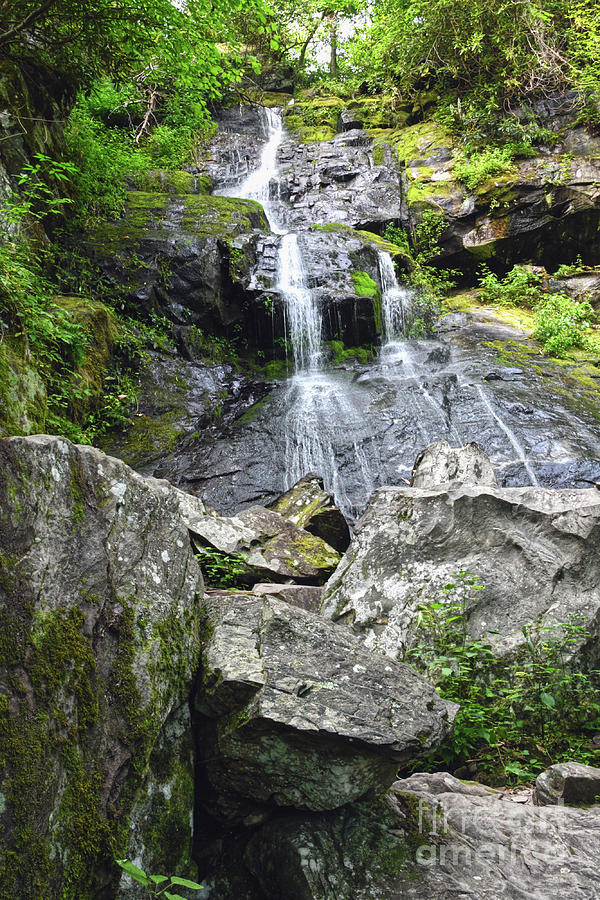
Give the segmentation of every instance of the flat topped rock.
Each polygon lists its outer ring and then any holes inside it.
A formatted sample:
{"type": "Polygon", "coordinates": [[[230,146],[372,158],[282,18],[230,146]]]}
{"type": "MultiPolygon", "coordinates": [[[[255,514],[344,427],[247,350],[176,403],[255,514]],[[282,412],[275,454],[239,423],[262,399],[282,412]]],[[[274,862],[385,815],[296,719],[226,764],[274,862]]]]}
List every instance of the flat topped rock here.
{"type": "Polygon", "coordinates": [[[222,592],[209,595],[206,604],[208,639],[202,659],[202,686],[195,701],[198,709],[206,717],[200,742],[208,780],[216,792],[267,803],[316,810],[334,809],[372,790],[382,791],[391,781],[397,765],[434,747],[448,734],[456,706],[441,700],[431,685],[407,666],[365,650],[358,639],[347,630],[304,610],[294,608],[272,596],[222,592]]]}
{"type": "Polygon", "coordinates": [[[590,805],[600,802],[600,768],[590,766],[575,762],[568,762],[552,765],[536,778],[536,788],[534,794],[534,802],[539,806],[562,804],[575,804],[590,805]]]}
{"type": "MultiPolygon", "coordinates": [[[[395,658],[419,641],[418,606],[432,601],[451,602],[466,598],[467,633],[476,640],[486,636],[499,654],[507,653],[524,642],[522,628],[534,622],[557,627],[575,615],[591,632],[586,641],[595,640],[596,618],[600,609],[600,494],[596,489],[502,488],[492,484],[475,484],[452,481],[437,486],[380,488],[372,496],[344,559],[325,587],[322,614],[348,623],[369,645],[395,658]],[[485,590],[471,591],[469,581],[473,576],[485,590]]],[[[451,471],[469,474],[470,467],[458,460],[451,471]]],[[[432,454],[426,470],[428,480],[436,465],[432,454]]],[[[416,466],[421,480],[425,480],[424,471],[416,466]]],[[[486,479],[489,462],[481,470],[486,479]]],[[[443,476],[451,470],[444,464],[443,476]]]]}
{"type": "Polygon", "coordinates": [[[497,481],[489,459],[474,441],[459,448],[452,448],[447,441],[443,440],[430,445],[417,456],[413,469],[411,483],[412,487],[430,487],[456,481],[465,484],[497,485],[497,481]]]}

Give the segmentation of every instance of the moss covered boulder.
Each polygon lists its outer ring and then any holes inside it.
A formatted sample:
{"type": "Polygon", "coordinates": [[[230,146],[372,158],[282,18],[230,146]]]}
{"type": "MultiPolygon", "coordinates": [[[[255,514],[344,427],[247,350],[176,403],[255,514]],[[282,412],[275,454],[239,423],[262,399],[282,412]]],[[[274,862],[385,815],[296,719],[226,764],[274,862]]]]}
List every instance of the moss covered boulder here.
{"type": "MultiPolygon", "coordinates": [[[[195,193],[173,193],[159,188],[128,191],[125,214],[119,221],[103,224],[86,236],[85,249],[98,264],[117,294],[123,297],[133,313],[154,311],[184,325],[195,324],[212,332],[223,333],[233,323],[243,318],[238,297],[232,296],[232,282],[228,272],[229,246],[232,239],[254,229],[267,229],[267,223],[261,206],[253,201],[211,196],[195,193]]],[[[179,191],[186,185],[177,183],[179,191]]]]}
{"type": "Polygon", "coordinates": [[[61,438],[38,436],[0,441],[0,738],[0,897],[87,898],[116,895],[119,874],[112,858],[131,855],[151,870],[190,871],[190,809],[178,801],[167,807],[159,801],[170,790],[178,798],[191,787],[192,773],[189,753],[172,723],[186,717],[188,692],[199,649],[199,593],[203,584],[173,490],[164,482],[142,479],[122,463],[91,448],[76,446],[61,438]],[[129,824],[140,820],[140,803],[152,820],[152,829],[130,831],[129,824]],[[159,837],[169,831],[178,834],[176,845],[159,837]],[[169,760],[160,749],[169,742],[169,760]]]}
{"type": "Polygon", "coordinates": [[[307,531],[321,538],[341,553],[345,552],[350,542],[350,534],[348,525],[342,513],[335,505],[332,494],[324,490],[323,479],[311,473],[305,476],[273,503],[270,508],[281,514],[284,518],[307,531]]]}
{"type": "Polygon", "coordinates": [[[212,510],[208,511],[201,500],[188,497],[182,507],[182,515],[201,552],[207,547],[220,554],[220,567],[225,577],[228,569],[236,573],[249,585],[268,578],[274,581],[286,581],[291,580],[303,583],[322,584],[333,571],[342,557],[336,550],[319,537],[297,526],[278,512],[255,505],[231,517],[221,516],[212,510]]]}

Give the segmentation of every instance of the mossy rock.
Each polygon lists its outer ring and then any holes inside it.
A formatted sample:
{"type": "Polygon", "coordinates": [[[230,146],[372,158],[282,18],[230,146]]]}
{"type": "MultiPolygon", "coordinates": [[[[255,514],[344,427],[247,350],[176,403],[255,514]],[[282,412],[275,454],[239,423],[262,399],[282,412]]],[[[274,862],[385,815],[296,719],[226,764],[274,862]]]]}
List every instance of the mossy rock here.
{"type": "Polygon", "coordinates": [[[128,251],[139,246],[146,239],[156,242],[162,240],[169,242],[177,232],[183,236],[230,239],[255,228],[268,230],[268,223],[261,205],[255,201],[232,198],[188,194],[172,197],[165,193],[142,191],[128,191],[125,215],[118,221],[101,225],[86,236],[86,244],[98,257],[106,257],[121,251],[128,251]],[[173,214],[173,225],[167,226],[165,222],[168,212],[173,214]]]}
{"type": "Polygon", "coordinates": [[[28,349],[23,340],[15,337],[5,336],[0,345],[0,437],[6,435],[24,435],[44,431],[47,412],[47,398],[45,385],[33,362],[28,355],[28,349]]]}
{"type": "Polygon", "coordinates": [[[74,398],[71,402],[70,416],[74,422],[81,422],[91,410],[99,407],[104,397],[105,379],[112,363],[114,346],[119,334],[119,326],[112,312],[102,303],[78,296],[66,296],[62,295],[54,298],[55,305],[68,312],[72,320],[82,325],[87,339],[83,357],[72,377],[73,386],[77,389],[73,392],[74,398]]]}
{"type": "Polygon", "coordinates": [[[212,189],[212,181],[208,175],[197,175],[184,171],[150,170],[145,172],[137,173],[130,178],[135,189],[145,192],[163,193],[180,195],[191,194],[197,194],[208,195],[212,189]]]}

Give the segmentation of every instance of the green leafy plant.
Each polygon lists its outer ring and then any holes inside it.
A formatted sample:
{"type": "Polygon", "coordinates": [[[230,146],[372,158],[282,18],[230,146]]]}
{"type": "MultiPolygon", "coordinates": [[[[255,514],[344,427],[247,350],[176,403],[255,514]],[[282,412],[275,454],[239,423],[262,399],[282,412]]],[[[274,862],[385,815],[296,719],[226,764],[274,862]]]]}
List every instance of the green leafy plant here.
{"type": "Polygon", "coordinates": [[[206,546],[200,549],[196,556],[207,587],[222,588],[239,588],[247,587],[252,581],[252,570],[238,557],[227,554],[212,547],[206,546]]]}
{"type": "Polygon", "coordinates": [[[480,289],[480,299],[484,302],[506,306],[520,306],[528,308],[532,308],[541,298],[542,281],[539,273],[526,266],[516,265],[501,279],[484,265],[481,270],[482,274],[479,279],[480,289]]]}
{"type": "Polygon", "coordinates": [[[175,876],[155,875],[148,875],[128,859],[116,859],[115,861],[127,875],[146,888],[146,898],[153,898],[163,897],[167,900],[188,900],[180,894],[172,892],[174,888],[181,887],[194,891],[199,891],[203,886],[194,881],[175,876]]]}
{"type": "Polygon", "coordinates": [[[535,310],[533,336],[542,343],[545,351],[551,355],[559,357],[564,356],[569,350],[583,346],[586,341],[585,331],[596,316],[589,302],[585,301],[576,302],[565,294],[557,293],[544,296],[537,304],[535,310]]]}
{"type": "Polygon", "coordinates": [[[505,146],[488,149],[469,157],[459,154],[456,158],[453,173],[461,181],[472,191],[494,176],[506,175],[514,171],[513,156],[511,149],[505,146]]]}
{"type": "Polygon", "coordinates": [[[523,644],[512,657],[498,657],[489,641],[470,638],[467,619],[479,599],[474,592],[485,589],[475,575],[462,570],[429,601],[419,606],[416,621],[419,640],[406,656],[408,662],[432,680],[443,697],[460,704],[453,734],[428,762],[432,769],[444,765],[455,766],[469,762],[478,770],[501,781],[508,777],[531,778],[550,763],[570,759],[586,763],[599,761],[600,751],[591,746],[587,733],[600,727],[600,671],[578,672],[571,665],[573,650],[586,636],[586,629],[576,620],[551,626],[531,625],[523,629],[523,644]]]}

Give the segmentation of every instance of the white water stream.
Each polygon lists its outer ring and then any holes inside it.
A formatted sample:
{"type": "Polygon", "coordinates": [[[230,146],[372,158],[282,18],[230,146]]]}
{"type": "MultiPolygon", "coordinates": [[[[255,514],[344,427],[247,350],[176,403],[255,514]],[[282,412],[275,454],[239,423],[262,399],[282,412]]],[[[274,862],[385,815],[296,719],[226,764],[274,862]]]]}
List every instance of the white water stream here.
{"type": "MultiPolygon", "coordinates": [[[[266,108],[261,110],[261,124],[266,141],[261,152],[258,166],[239,186],[223,189],[222,195],[255,200],[262,204],[272,232],[281,236],[275,288],[283,299],[286,334],[293,355],[294,371],[286,394],[285,473],[284,482],[287,489],[310,471],[322,475],[326,487],[334,493],[338,505],[346,514],[354,510],[345,485],[344,468],[347,464],[362,483],[366,499],[377,484],[378,453],[365,453],[365,447],[370,440],[363,413],[356,405],[356,392],[348,390],[349,382],[338,374],[324,371],[322,340],[322,317],[313,292],[309,287],[305,262],[302,253],[302,233],[286,232],[282,222],[277,160],[278,149],[284,137],[282,119],[278,112],[266,108]]],[[[404,337],[411,318],[412,291],[398,284],[392,257],[381,251],[377,257],[382,296],[381,321],[384,340],[378,370],[388,382],[406,382],[410,387],[402,397],[413,424],[413,433],[422,447],[443,435],[459,445],[474,436],[459,434],[443,406],[426,386],[428,372],[418,360],[413,343],[404,337]]],[[[494,410],[484,388],[479,385],[476,389],[485,415],[492,417],[513,448],[533,484],[538,483],[522,447],[509,427],[494,410]]]]}

